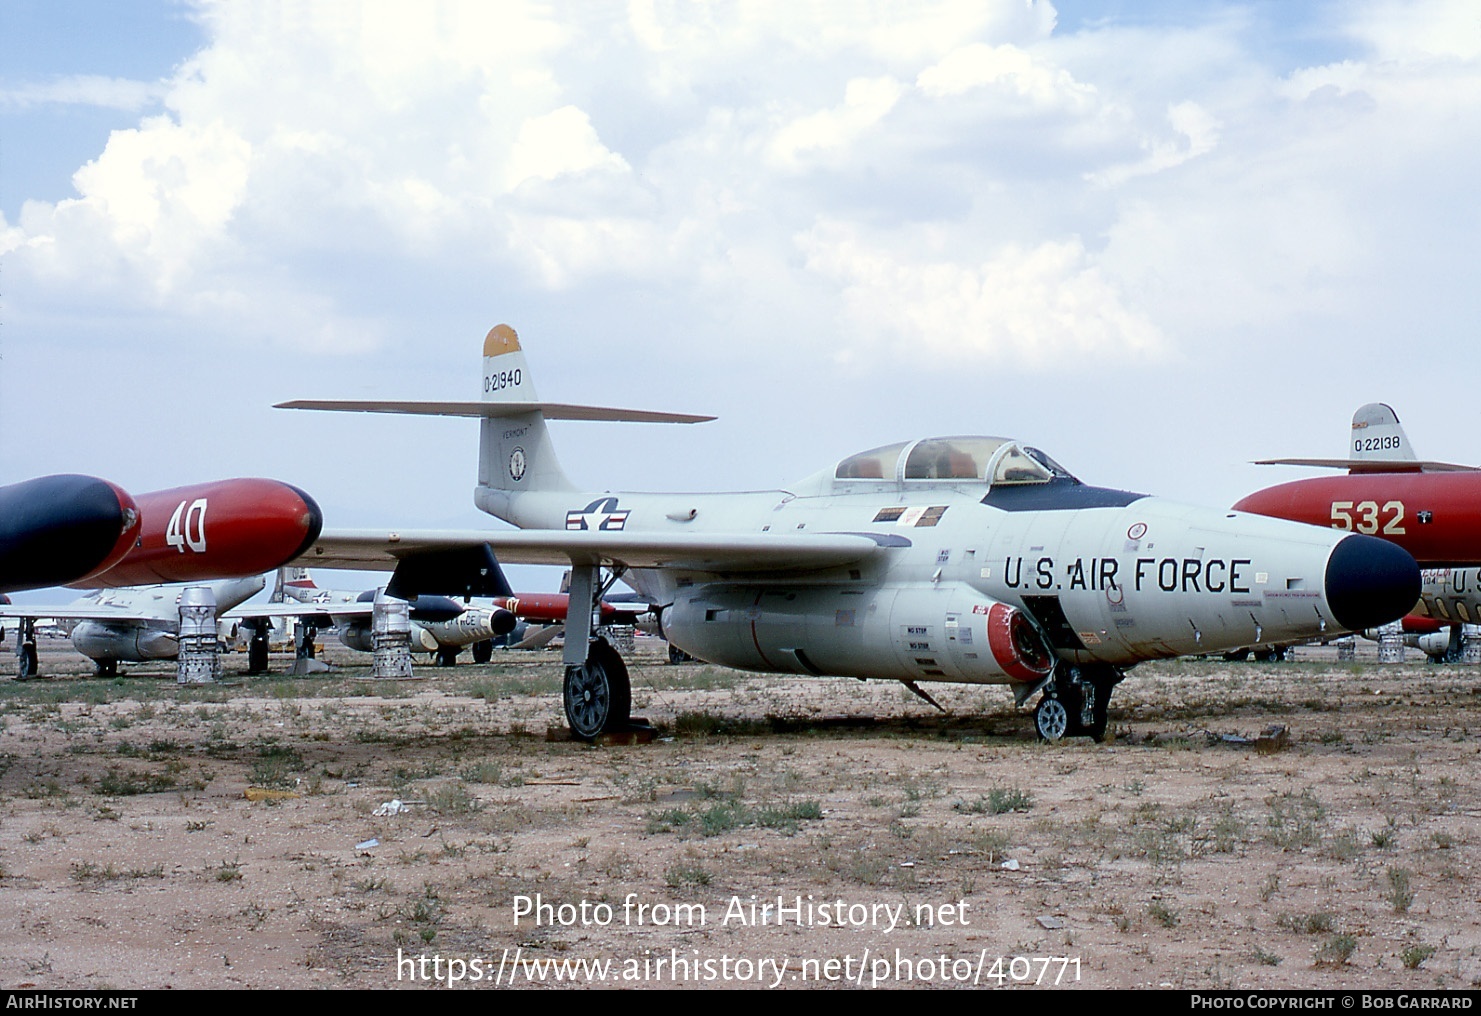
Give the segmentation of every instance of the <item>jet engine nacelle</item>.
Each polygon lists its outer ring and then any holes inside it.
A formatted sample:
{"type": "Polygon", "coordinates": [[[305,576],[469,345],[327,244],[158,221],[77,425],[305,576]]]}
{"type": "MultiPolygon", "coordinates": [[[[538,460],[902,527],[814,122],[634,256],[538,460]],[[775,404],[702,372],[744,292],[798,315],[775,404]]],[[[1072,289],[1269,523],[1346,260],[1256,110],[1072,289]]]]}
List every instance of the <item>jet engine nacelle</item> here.
{"type": "Polygon", "coordinates": [[[434,623],[422,624],[422,646],[429,651],[435,651],[441,647],[459,647],[507,635],[516,627],[518,620],[513,612],[499,607],[487,608],[471,604],[455,619],[434,623]]]}
{"type": "MultiPolygon", "coordinates": [[[[338,633],[341,643],[348,648],[361,652],[370,653],[374,651],[372,623],[368,618],[363,621],[359,620],[341,626],[338,633]]],[[[413,626],[413,644],[417,639],[416,626],[413,626]]]]}
{"type": "Polygon", "coordinates": [[[1451,634],[1449,629],[1439,632],[1414,636],[1414,645],[1428,656],[1438,658],[1444,657],[1449,649],[1451,642],[1451,634]]]}
{"type": "Polygon", "coordinates": [[[861,589],[842,587],[767,588],[709,585],[686,592],[662,615],[668,640],[689,654],[710,662],[749,670],[923,681],[944,681],[982,684],[1037,683],[1050,675],[1055,659],[1030,619],[1017,608],[986,597],[965,584],[945,583],[861,589]]]}
{"type": "Polygon", "coordinates": [[[74,626],[70,641],[79,653],[96,661],[142,662],[150,660],[173,659],[178,655],[178,641],[175,632],[135,626],[121,626],[93,621],[84,621],[74,626]]]}

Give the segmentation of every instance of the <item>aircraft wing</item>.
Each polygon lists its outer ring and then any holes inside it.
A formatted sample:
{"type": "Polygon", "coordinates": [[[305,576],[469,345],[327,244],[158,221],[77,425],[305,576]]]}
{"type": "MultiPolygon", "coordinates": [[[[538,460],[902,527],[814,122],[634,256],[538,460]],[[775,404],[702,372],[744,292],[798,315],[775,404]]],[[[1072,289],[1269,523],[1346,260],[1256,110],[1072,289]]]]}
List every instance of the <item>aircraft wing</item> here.
{"type": "Polygon", "coordinates": [[[502,563],[623,566],[631,568],[677,568],[730,574],[811,571],[848,565],[884,552],[887,548],[911,546],[907,538],[895,534],[833,533],[658,534],[627,532],[536,530],[326,530],[293,564],[300,566],[362,570],[393,570],[401,560],[425,553],[488,547],[502,563]]]}
{"type": "Polygon", "coordinates": [[[69,620],[91,620],[103,622],[118,621],[146,622],[170,619],[153,610],[115,606],[92,604],[83,606],[43,606],[5,605],[0,607],[0,617],[69,620]]]}
{"type": "Polygon", "coordinates": [[[222,618],[290,617],[303,618],[314,617],[336,625],[353,618],[370,618],[373,614],[373,602],[339,603],[287,602],[275,603],[242,604],[221,614],[222,618]]]}

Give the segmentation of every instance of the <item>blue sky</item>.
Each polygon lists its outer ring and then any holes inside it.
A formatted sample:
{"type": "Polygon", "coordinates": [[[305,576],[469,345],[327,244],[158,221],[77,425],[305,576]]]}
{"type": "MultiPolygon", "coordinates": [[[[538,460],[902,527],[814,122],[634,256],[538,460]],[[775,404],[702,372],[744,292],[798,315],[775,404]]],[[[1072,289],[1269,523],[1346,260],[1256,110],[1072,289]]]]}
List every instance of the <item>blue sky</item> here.
{"type": "Polygon", "coordinates": [[[0,8],[0,90],[6,97],[0,108],[0,210],[13,222],[24,200],[55,201],[74,196],[71,174],[101,151],[111,131],[136,126],[141,113],[162,111],[163,88],[147,105],[109,106],[90,103],[46,101],[46,91],[69,79],[92,78],[155,85],[169,78],[173,70],[204,43],[205,37],[183,3],[38,2],[34,0],[7,0],[0,8]]]}
{"type": "Polygon", "coordinates": [[[1481,30],[1468,3],[956,3],[862,6],[844,17],[837,5],[542,5],[34,4],[9,1],[0,21],[0,480],[60,471],[94,472],[141,491],[229,475],[275,475],[314,492],[334,525],[476,525],[471,424],[273,412],[271,403],[297,397],[472,397],[481,335],[500,320],[519,329],[544,398],[717,413],[720,421],[694,428],[561,424],[557,438],[569,474],[597,489],[779,487],[855,450],[928,433],[1009,433],[1041,446],[1086,480],[1219,505],[1299,473],[1248,466],[1260,456],[1341,454],[1351,410],[1372,399],[1394,404],[1422,456],[1478,462],[1475,412],[1462,380],[1477,376],[1477,163],[1481,156],[1481,30]]]}

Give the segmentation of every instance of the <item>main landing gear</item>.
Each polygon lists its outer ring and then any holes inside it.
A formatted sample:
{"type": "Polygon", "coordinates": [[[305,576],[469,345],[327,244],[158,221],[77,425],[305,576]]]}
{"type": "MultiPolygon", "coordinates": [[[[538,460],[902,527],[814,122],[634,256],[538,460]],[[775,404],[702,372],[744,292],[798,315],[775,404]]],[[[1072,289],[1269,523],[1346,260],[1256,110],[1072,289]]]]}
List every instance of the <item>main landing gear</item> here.
{"type": "Polygon", "coordinates": [[[256,624],[249,629],[250,633],[248,641],[248,664],[247,675],[254,676],[267,673],[269,666],[271,628],[269,618],[256,619],[256,624]]]}
{"type": "Polygon", "coordinates": [[[597,637],[589,643],[587,659],[581,665],[567,665],[563,686],[563,697],[566,716],[572,733],[581,740],[590,740],[602,733],[625,728],[630,721],[631,695],[628,671],[621,657],[604,638],[597,637]]]}
{"type": "Polygon", "coordinates": [[[621,569],[616,569],[602,582],[599,566],[575,564],[571,575],[565,633],[563,697],[564,710],[572,735],[588,742],[603,733],[626,729],[631,713],[631,692],[628,671],[621,657],[603,637],[592,638],[593,616],[601,599],[620,577],[621,569]]]}
{"type": "Polygon", "coordinates": [[[35,620],[30,618],[22,618],[20,622],[16,641],[17,679],[22,680],[34,679],[39,676],[39,662],[35,636],[35,620]]]}
{"type": "Polygon", "coordinates": [[[1124,676],[1117,668],[1103,664],[1077,666],[1061,662],[1056,668],[1034,713],[1035,731],[1040,739],[1052,742],[1071,736],[1088,736],[1098,743],[1104,739],[1108,718],[1108,706],[1112,691],[1124,676]]]}

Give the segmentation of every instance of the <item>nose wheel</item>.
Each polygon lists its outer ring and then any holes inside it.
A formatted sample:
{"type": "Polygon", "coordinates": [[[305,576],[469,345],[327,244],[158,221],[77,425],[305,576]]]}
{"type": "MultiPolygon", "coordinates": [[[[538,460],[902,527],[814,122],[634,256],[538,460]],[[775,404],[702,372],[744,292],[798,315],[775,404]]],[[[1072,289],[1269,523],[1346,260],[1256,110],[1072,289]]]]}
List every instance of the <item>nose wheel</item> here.
{"type": "Polygon", "coordinates": [[[1056,670],[1053,682],[1047,687],[1034,713],[1035,732],[1042,741],[1054,742],[1068,736],[1088,736],[1098,743],[1104,739],[1108,723],[1108,707],[1112,691],[1124,676],[1119,670],[1108,666],[1078,667],[1062,665],[1056,670]]]}
{"type": "Polygon", "coordinates": [[[598,638],[590,643],[585,663],[567,666],[563,686],[564,709],[571,731],[578,739],[590,741],[602,733],[625,728],[629,723],[631,707],[630,681],[626,666],[620,656],[604,639],[598,638]]]}

